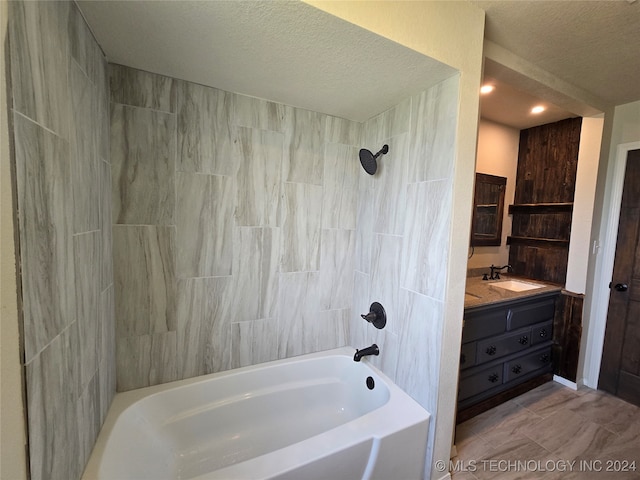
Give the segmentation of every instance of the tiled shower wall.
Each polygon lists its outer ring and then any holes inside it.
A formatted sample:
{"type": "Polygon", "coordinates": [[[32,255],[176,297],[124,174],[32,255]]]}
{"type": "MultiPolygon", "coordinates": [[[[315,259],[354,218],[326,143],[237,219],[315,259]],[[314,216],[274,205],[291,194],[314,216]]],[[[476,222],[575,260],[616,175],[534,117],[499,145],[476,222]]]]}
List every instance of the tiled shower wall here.
{"type": "Polygon", "coordinates": [[[376,176],[361,175],[359,179],[354,294],[353,307],[355,312],[367,312],[372,301],[384,304],[388,318],[386,328],[377,331],[354,315],[350,328],[351,345],[364,346],[375,342],[380,347],[381,355],[370,360],[432,414],[426,464],[431,462],[437,404],[444,305],[452,204],[452,180],[455,157],[455,135],[457,123],[458,77],[454,76],[405,101],[364,123],[364,143],[376,152],[384,144],[389,144],[389,153],[381,158],[376,176]]]}
{"type": "Polygon", "coordinates": [[[358,153],[363,125],[333,117],[110,64],[111,92],[111,136],[115,298],[117,325],[117,390],[124,390],[346,345],[352,300],[358,180],[360,173],[358,153]]]}
{"type": "Polygon", "coordinates": [[[115,392],[115,337],[111,240],[111,187],[109,141],[107,63],[75,4],[71,2],[16,2],[9,3],[10,76],[12,85],[11,120],[13,124],[17,199],[29,439],[30,474],[32,479],[78,479],[81,474],[115,392]]]}
{"type": "Polygon", "coordinates": [[[119,391],[350,344],[361,348],[377,341],[383,354],[374,361],[435,416],[448,249],[459,78],[452,78],[400,103],[394,108],[362,124],[110,64],[112,92],[111,139],[114,211],[114,254],[116,294],[118,385],[119,391]],[[391,151],[379,160],[379,174],[371,178],[359,167],[358,150],[363,147],[376,151],[387,142],[391,151]],[[373,300],[384,303],[390,318],[386,329],[378,332],[359,317],[373,300]]]}

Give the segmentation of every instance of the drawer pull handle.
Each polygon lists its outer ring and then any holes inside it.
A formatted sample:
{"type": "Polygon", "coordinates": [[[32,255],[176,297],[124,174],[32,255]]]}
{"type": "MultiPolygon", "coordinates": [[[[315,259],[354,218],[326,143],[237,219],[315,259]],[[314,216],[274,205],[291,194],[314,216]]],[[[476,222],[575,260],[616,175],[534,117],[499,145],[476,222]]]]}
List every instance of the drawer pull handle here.
{"type": "Polygon", "coordinates": [[[528,342],[528,336],[525,335],[525,336],[520,337],[519,342],[522,345],[526,345],[528,342]]]}
{"type": "Polygon", "coordinates": [[[542,363],[548,363],[550,359],[550,358],[549,354],[544,354],[539,357],[539,358],[542,363]]]}
{"type": "Polygon", "coordinates": [[[522,369],[521,365],[516,365],[512,368],[512,372],[515,374],[517,374],[521,373],[522,369]]]}
{"type": "Polygon", "coordinates": [[[540,332],[540,337],[544,338],[545,337],[547,336],[547,332],[546,329],[541,329],[540,332]]]}
{"type": "Polygon", "coordinates": [[[492,373],[488,378],[488,379],[491,383],[495,383],[498,381],[499,377],[500,376],[496,373],[492,373]]]}
{"type": "Polygon", "coordinates": [[[486,354],[491,355],[495,355],[497,350],[495,346],[489,346],[486,350],[486,354]]]}

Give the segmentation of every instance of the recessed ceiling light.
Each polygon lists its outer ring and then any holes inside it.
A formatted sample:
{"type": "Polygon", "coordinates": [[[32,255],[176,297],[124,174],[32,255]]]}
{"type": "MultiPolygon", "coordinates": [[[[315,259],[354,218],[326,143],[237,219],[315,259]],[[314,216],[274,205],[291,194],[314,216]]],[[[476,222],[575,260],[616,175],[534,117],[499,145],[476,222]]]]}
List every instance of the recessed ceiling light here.
{"type": "Polygon", "coordinates": [[[480,90],[481,94],[487,94],[492,92],[495,88],[493,85],[483,85],[480,90]]]}
{"type": "Polygon", "coordinates": [[[545,107],[540,105],[539,105],[537,106],[536,106],[531,109],[531,113],[536,114],[543,112],[545,109],[545,107]]]}

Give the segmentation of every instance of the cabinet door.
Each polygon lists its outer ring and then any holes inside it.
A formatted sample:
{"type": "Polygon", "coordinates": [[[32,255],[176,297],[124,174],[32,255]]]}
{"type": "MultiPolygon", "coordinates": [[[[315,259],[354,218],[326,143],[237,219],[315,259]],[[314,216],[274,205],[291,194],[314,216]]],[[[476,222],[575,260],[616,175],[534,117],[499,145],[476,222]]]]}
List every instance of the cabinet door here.
{"type": "Polygon", "coordinates": [[[479,364],[529,348],[531,337],[531,329],[525,329],[495,338],[487,339],[477,342],[477,363],[479,364]]]}

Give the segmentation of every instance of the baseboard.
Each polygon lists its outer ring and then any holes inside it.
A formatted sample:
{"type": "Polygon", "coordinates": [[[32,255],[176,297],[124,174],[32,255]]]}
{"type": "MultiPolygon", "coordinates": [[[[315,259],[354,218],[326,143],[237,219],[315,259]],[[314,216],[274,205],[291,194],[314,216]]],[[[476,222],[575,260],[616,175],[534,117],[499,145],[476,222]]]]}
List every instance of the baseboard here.
{"type": "Polygon", "coordinates": [[[553,375],[553,381],[569,388],[576,391],[578,390],[578,386],[576,383],[557,375],[553,375]]]}

